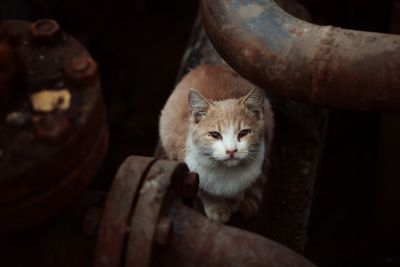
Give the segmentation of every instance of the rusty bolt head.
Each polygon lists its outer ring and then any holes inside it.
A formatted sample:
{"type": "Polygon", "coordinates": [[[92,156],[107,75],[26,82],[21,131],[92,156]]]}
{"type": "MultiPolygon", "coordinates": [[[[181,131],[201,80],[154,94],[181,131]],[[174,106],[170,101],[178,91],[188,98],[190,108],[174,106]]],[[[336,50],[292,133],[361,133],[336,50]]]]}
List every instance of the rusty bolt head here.
{"type": "Polygon", "coordinates": [[[97,64],[92,58],[88,57],[82,57],[74,59],[66,66],[65,71],[66,78],[70,81],[76,85],[81,86],[88,86],[94,83],[97,78],[97,64]]]}
{"type": "Polygon", "coordinates": [[[168,242],[172,234],[172,221],[170,218],[166,217],[162,217],[161,220],[160,218],[156,227],[155,234],[155,240],[156,244],[163,246],[167,245],[168,242]]]}
{"type": "Polygon", "coordinates": [[[42,141],[50,143],[57,143],[61,141],[65,137],[68,132],[70,128],[70,121],[66,115],[62,114],[48,114],[46,115],[33,117],[33,120],[36,138],[42,141]]]}
{"type": "Polygon", "coordinates": [[[175,189],[178,195],[187,198],[195,198],[197,194],[199,186],[199,177],[197,173],[193,172],[188,172],[187,174],[183,176],[181,180],[176,183],[175,189]]]}
{"type": "Polygon", "coordinates": [[[60,38],[61,34],[61,30],[59,24],[54,20],[49,19],[45,19],[43,20],[39,20],[33,23],[30,30],[31,31],[31,35],[34,41],[40,44],[44,44],[49,45],[54,44],[60,38]]]}

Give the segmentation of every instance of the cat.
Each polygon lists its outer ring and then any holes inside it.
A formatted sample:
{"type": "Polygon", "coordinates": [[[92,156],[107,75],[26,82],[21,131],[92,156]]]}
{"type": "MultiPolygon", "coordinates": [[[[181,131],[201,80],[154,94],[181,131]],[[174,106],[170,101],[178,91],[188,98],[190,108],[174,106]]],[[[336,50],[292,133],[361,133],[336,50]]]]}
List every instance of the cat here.
{"type": "Polygon", "coordinates": [[[206,216],[212,220],[224,223],[228,222],[232,212],[240,212],[244,218],[250,218],[257,212],[263,196],[263,189],[266,179],[265,172],[268,156],[273,135],[274,120],[270,105],[263,91],[240,76],[230,68],[216,65],[201,65],[187,73],[178,84],[167,101],[161,113],[159,125],[159,131],[161,143],[169,159],[186,162],[190,170],[198,173],[200,182],[199,196],[203,204],[206,216]]]}

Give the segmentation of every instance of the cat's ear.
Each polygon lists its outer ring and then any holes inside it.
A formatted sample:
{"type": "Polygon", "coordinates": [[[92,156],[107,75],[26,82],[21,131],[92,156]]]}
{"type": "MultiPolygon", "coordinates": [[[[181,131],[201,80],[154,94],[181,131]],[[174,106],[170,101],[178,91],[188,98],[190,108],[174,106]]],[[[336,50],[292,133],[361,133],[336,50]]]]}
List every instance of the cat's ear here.
{"type": "Polygon", "coordinates": [[[254,88],[245,96],[240,100],[240,103],[255,114],[257,119],[261,119],[263,114],[264,100],[265,102],[265,95],[264,91],[259,88],[254,88]]]}
{"type": "Polygon", "coordinates": [[[212,104],[209,100],[200,94],[196,89],[192,88],[190,88],[188,98],[189,102],[190,114],[192,120],[196,123],[197,123],[206,115],[207,111],[212,104]]]}

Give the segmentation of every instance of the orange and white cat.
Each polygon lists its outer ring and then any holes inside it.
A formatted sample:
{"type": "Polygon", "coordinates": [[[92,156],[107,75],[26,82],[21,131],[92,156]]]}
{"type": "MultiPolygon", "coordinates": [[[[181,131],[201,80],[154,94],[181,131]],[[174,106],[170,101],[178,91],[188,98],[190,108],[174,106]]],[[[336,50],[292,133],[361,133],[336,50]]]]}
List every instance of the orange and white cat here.
{"type": "Polygon", "coordinates": [[[210,219],[226,223],[233,212],[240,211],[244,217],[248,218],[255,214],[262,199],[263,189],[266,178],[264,172],[268,153],[272,138],[274,121],[271,107],[262,90],[245,80],[232,70],[226,67],[210,65],[201,65],[188,73],[177,86],[169,98],[161,114],[160,121],[160,136],[162,145],[170,159],[184,161],[188,166],[190,170],[199,173],[200,185],[199,196],[202,200],[205,212],[210,219]]]}

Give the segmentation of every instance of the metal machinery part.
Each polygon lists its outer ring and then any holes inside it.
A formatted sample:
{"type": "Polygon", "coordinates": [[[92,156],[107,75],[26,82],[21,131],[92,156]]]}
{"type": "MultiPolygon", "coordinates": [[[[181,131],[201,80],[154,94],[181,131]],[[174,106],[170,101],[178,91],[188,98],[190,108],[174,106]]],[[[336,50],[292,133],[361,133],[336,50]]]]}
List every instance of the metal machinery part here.
{"type": "Polygon", "coordinates": [[[189,171],[185,164],[172,161],[135,156],[130,156],[121,166],[108,193],[102,192],[85,191],[77,204],[67,211],[57,221],[47,224],[35,232],[24,232],[22,236],[29,235],[28,239],[19,236],[0,241],[0,249],[3,254],[1,262],[6,266],[39,266],[43,267],[60,266],[97,266],[143,266],[233,266],[310,267],[315,266],[295,252],[275,242],[258,235],[236,228],[211,221],[188,206],[197,193],[198,185],[198,175],[189,171]]]}
{"type": "Polygon", "coordinates": [[[108,134],[105,112],[96,63],[79,43],[68,35],[62,32],[57,22],[53,20],[42,20],[32,23],[21,21],[4,21],[0,23],[0,105],[0,234],[9,234],[41,223],[62,210],[68,204],[77,199],[94,176],[106,153],[108,134]]]}
{"type": "Polygon", "coordinates": [[[201,10],[204,26],[213,44],[224,59],[239,73],[259,86],[277,94],[293,99],[323,106],[339,108],[349,108],[359,110],[371,110],[387,112],[400,112],[400,77],[398,73],[400,66],[400,39],[398,35],[348,30],[330,26],[318,26],[293,17],[284,11],[272,0],[235,0],[229,1],[215,0],[201,0],[201,10]]]}
{"type": "Polygon", "coordinates": [[[197,174],[189,172],[185,164],[172,161],[132,156],[123,163],[118,172],[108,196],[99,229],[94,263],[95,267],[138,266],[272,266],[315,266],[296,253],[274,242],[255,234],[208,220],[203,216],[182,203],[181,198],[193,197],[197,195],[198,179],[197,174]]]}

